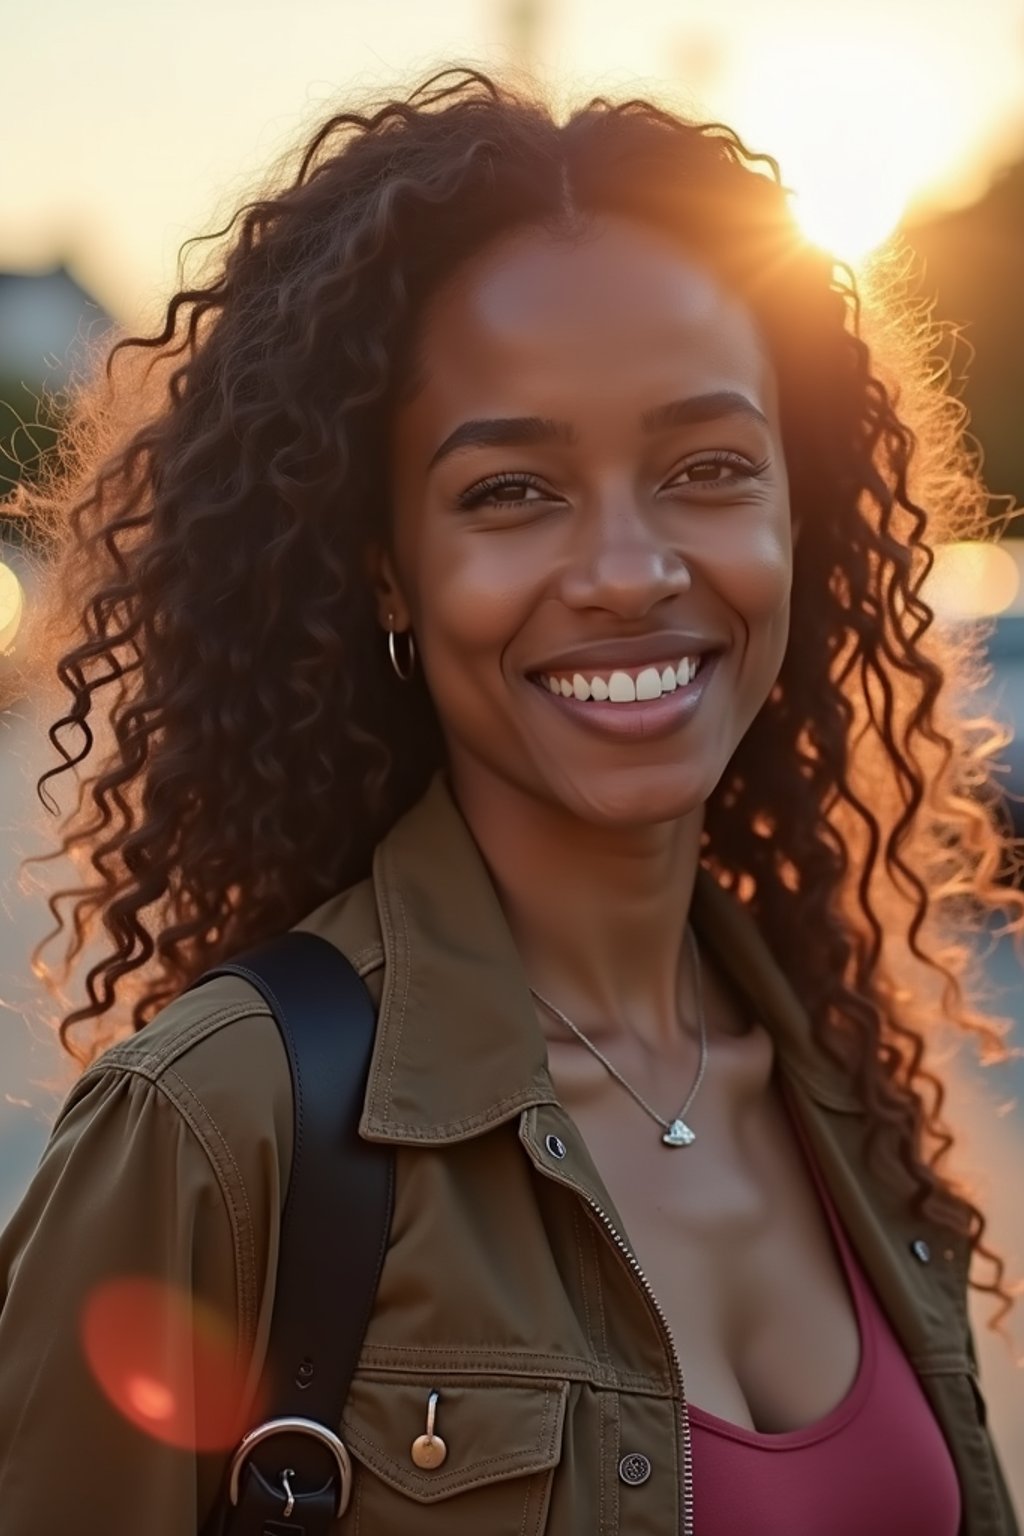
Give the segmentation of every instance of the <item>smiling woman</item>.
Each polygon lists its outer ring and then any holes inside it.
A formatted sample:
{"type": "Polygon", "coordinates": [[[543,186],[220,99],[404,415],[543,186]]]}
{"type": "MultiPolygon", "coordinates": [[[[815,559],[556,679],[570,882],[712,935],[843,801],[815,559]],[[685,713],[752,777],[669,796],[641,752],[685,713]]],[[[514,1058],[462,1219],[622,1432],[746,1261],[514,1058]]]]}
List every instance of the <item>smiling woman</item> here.
{"type": "MultiPolygon", "coordinates": [[[[1001,907],[1021,933],[1024,899],[996,881],[1007,849],[981,735],[945,707],[964,658],[946,651],[921,592],[935,545],[972,532],[985,501],[919,334],[885,358],[862,339],[858,297],[829,258],[800,240],[774,172],[723,126],[693,124],[648,102],[593,100],[558,123],[547,106],[471,70],[444,70],[403,100],[330,118],[304,152],[294,180],[247,207],[207,280],[172,297],[160,335],[123,341],[111,354],[109,393],[81,403],[77,465],[20,503],[55,534],[50,631],[32,629],[72,697],[52,736],[72,769],[96,751],[89,717],[101,707],[106,740],[60,845],[84,865],[66,950],[72,967],[97,927],[110,941],[59,1032],[85,1068],[0,1250],[0,1498],[6,1536],[91,1525],[163,1536],[224,1530],[232,1444],[269,1412],[262,1394],[295,1135],[289,1068],[264,996],[237,973],[193,985],[210,966],[289,930],[318,933],[351,959],[375,1001],[376,1029],[359,1135],[396,1150],[394,1221],[344,1412],[327,1427],[340,1483],[318,1488],[289,1442],[259,1430],[260,1531],[343,1505],[340,1530],[384,1536],[862,1536],[1014,1536],[1018,1528],[988,1426],[965,1304],[969,1282],[1011,1304],[979,1207],[939,1166],[951,1142],[930,1045],[940,1026],[970,1032],[998,1057],[1001,1028],[963,1003],[964,934],[1001,907]],[[109,1333],[126,1295],[132,1328],[109,1333]],[[896,413],[893,379],[916,414],[896,413]]],[[[356,1327],[342,1303],[324,1330],[356,1327]]]]}

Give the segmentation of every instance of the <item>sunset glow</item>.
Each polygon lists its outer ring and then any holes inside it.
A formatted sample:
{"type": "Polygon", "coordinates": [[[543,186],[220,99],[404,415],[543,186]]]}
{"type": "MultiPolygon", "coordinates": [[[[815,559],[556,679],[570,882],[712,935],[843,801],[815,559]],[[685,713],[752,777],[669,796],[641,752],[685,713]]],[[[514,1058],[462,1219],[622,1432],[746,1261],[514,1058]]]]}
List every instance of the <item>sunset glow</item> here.
{"type": "Polygon", "coordinates": [[[766,147],[780,163],[783,181],[794,190],[794,211],[808,238],[851,263],[866,255],[892,232],[913,197],[940,179],[958,154],[960,123],[956,102],[942,88],[942,82],[913,51],[887,50],[841,38],[832,43],[820,36],[804,41],[780,40],[777,50],[765,50],[737,90],[752,147],[766,147]]]}

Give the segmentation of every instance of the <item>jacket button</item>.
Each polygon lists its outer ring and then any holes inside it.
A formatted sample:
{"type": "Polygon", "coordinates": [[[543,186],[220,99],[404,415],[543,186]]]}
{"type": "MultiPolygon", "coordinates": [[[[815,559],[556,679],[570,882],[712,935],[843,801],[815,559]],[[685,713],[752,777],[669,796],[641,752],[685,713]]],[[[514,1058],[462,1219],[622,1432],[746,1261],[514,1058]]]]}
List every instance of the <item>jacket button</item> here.
{"type": "Polygon", "coordinates": [[[548,1152],[552,1157],[560,1160],[565,1158],[567,1150],[563,1141],[557,1135],[551,1134],[546,1137],[545,1145],[548,1152]]]}
{"type": "Polygon", "coordinates": [[[911,1250],[914,1255],[921,1263],[926,1264],[930,1262],[931,1256],[931,1252],[929,1244],[923,1239],[917,1238],[911,1244],[911,1250]]]}
{"type": "Polygon", "coordinates": [[[435,1390],[429,1394],[427,1408],[425,1433],[417,1437],[411,1447],[411,1458],[417,1467],[424,1470],[433,1470],[442,1465],[447,1455],[447,1447],[443,1439],[435,1433],[436,1411],[440,1393],[435,1390]]]}
{"type": "Polygon", "coordinates": [[[632,1453],[621,1458],[618,1468],[618,1472],[621,1482],[631,1486],[638,1486],[644,1483],[649,1479],[652,1469],[651,1462],[644,1454],[632,1453]]]}
{"type": "Polygon", "coordinates": [[[413,1443],[411,1449],[411,1458],[417,1467],[424,1470],[434,1470],[443,1464],[447,1455],[447,1447],[441,1437],[436,1435],[420,1435],[413,1443]]]}

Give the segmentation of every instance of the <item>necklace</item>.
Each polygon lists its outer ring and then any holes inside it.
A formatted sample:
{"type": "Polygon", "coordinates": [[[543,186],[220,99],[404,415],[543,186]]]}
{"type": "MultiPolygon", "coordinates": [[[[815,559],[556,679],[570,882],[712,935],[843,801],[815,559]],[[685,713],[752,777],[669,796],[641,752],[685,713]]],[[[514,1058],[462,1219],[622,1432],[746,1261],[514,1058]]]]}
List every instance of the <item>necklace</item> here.
{"type": "Polygon", "coordinates": [[[667,1120],[660,1116],[624,1078],[606,1057],[562,1011],[531,987],[530,992],[549,1012],[563,1023],[604,1066],[645,1112],[663,1128],[662,1142],[670,1148],[691,1145],[696,1138],[694,1132],[686,1123],[684,1117],[695,1097],[704,1075],[708,1055],[706,1028],[702,998],[699,949],[691,924],[686,925],[694,961],[696,1007],[700,1038],[700,1061],[695,1083],[675,1118],[667,1120]]]}

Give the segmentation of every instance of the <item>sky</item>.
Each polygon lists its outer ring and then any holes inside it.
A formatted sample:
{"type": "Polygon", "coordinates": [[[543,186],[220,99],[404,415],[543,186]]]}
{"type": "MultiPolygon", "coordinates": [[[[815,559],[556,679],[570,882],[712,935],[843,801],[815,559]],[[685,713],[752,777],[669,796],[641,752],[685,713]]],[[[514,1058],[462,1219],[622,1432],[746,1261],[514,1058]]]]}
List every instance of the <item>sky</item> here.
{"type": "Polygon", "coordinates": [[[269,164],[355,89],[399,94],[422,75],[451,61],[496,68],[518,62],[512,16],[532,8],[537,14],[534,66],[562,103],[590,94],[656,91],[680,107],[730,122],[751,144],[780,158],[785,181],[799,191],[810,231],[844,256],[885,233],[912,193],[940,203],[970,200],[1000,163],[1024,152],[1024,9],[1017,0],[865,0],[850,8],[821,0],[452,0],[426,5],[420,0],[183,0],[163,7],[112,0],[35,0],[32,4],[7,2],[11,14],[2,16],[5,130],[0,148],[0,269],[42,269],[64,258],[118,317],[136,324],[171,292],[180,245],[192,235],[216,228],[257,187],[269,164]]]}

